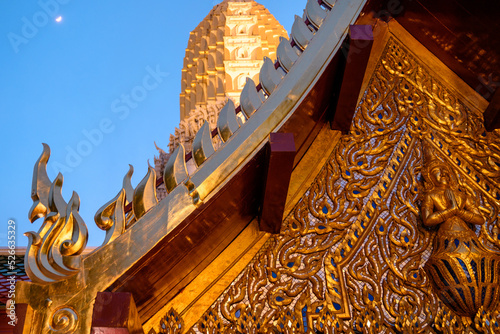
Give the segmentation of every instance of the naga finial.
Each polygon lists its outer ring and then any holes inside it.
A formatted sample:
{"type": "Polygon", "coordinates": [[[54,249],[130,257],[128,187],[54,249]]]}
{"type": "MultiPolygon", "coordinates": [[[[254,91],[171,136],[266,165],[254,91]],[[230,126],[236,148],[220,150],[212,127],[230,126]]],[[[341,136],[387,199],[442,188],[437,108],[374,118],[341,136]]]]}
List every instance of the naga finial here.
{"type": "Polygon", "coordinates": [[[64,280],[78,272],[81,267],[81,255],[86,245],[88,238],[87,226],[79,214],[80,200],[78,194],[74,191],[69,203],[64,202],[61,192],[64,177],[60,173],[52,183],[47,175],[46,167],[50,154],[50,147],[43,143],[44,149],[34,168],[32,191],[31,196],[33,200],[33,205],[29,212],[29,218],[32,223],[39,218],[45,218],[38,232],[25,232],[29,240],[25,258],[25,268],[31,280],[36,283],[47,284],[64,280]]]}

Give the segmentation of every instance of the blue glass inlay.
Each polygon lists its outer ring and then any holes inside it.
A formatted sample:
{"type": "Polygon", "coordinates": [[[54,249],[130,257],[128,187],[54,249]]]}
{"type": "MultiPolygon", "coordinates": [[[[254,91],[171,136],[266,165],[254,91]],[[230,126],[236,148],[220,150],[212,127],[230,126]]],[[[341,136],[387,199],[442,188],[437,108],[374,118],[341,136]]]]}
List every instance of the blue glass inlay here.
{"type": "Polygon", "coordinates": [[[323,230],[327,228],[323,225],[319,225],[318,228],[318,229],[323,230]]]}
{"type": "Polygon", "coordinates": [[[475,297],[475,288],[471,286],[469,286],[470,293],[472,297],[473,302],[474,306],[476,304],[475,297]]]}
{"type": "Polygon", "coordinates": [[[277,298],[276,296],[276,301],[281,302],[285,300],[281,297],[279,296],[278,296],[277,298]]]}
{"type": "Polygon", "coordinates": [[[384,227],[382,226],[380,226],[379,229],[380,232],[383,232],[384,231],[384,227]]]}
{"type": "Polygon", "coordinates": [[[357,190],[355,190],[354,189],[353,194],[359,194],[361,193],[357,190]]]}
{"type": "Polygon", "coordinates": [[[457,259],[459,263],[462,268],[462,270],[466,277],[468,282],[471,283],[472,281],[470,274],[466,265],[460,258],[456,258],[456,261],[457,259]]]}
{"type": "Polygon", "coordinates": [[[350,176],[351,174],[347,169],[346,171],[346,175],[350,176]]]}
{"type": "Polygon", "coordinates": [[[370,301],[373,301],[374,299],[373,295],[369,293],[368,292],[368,297],[370,301]]]}
{"type": "Polygon", "coordinates": [[[324,207],[323,205],[322,211],[325,215],[326,214],[328,213],[328,209],[326,205],[324,207]]]}
{"type": "Polygon", "coordinates": [[[362,161],[360,161],[356,164],[359,166],[363,165],[364,162],[362,161]]]}
{"type": "Polygon", "coordinates": [[[456,289],[459,293],[459,294],[462,299],[465,305],[466,303],[467,305],[467,301],[464,293],[462,288],[456,288],[456,289]]]}
{"type": "Polygon", "coordinates": [[[272,277],[275,279],[277,278],[277,274],[275,272],[271,272],[272,277]]]}
{"type": "Polygon", "coordinates": [[[372,202],[372,206],[374,209],[378,207],[377,206],[375,202],[373,200],[372,202]]]}
{"type": "Polygon", "coordinates": [[[451,266],[448,261],[444,260],[442,260],[442,261],[453,278],[456,284],[460,284],[458,278],[456,274],[451,266]]]}
{"type": "Polygon", "coordinates": [[[409,242],[409,238],[406,236],[405,235],[404,240],[407,244],[409,242]]]}
{"type": "Polygon", "coordinates": [[[340,305],[337,303],[333,303],[334,308],[338,311],[339,310],[341,309],[341,305],[340,305]]]}
{"type": "Polygon", "coordinates": [[[440,279],[443,283],[445,286],[449,286],[449,284],[443,276],[438,267],[434,264],[432,265],[435,271],[438,275],[440,279]]]}
{"type": "Polygon", "coordinates": [[[295,262],[289,262],[288,264],[287,262],[287,266],[290,268],[292,268],[294,266],[295,262]]]}
{"type": "Polygon", "coordinates": [[[484,283],[485,281],[485,258],[482,258],[481,261],[481,282],[484,283]]]}

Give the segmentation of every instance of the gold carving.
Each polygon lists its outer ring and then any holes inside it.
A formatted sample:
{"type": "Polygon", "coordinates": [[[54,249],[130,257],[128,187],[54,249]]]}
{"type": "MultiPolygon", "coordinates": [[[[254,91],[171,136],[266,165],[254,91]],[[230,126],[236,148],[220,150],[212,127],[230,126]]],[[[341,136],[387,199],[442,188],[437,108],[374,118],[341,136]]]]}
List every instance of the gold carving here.
{"type": "Polygon", "coordinates": [[[263,104],[264,98],[262,93],[257,92],[255,82],[251,79],[247,77],[246,83],[241,93],[240,98],[240,104],[241,108],[247,119],[250,118],[253,113],[263,104]]]}
{"type": "Polygon", "coordinates": [[[426,181],[426,189],[422,203],[422,217],[424,225],[431,227],[439,226],[434,241],[433,252],[424,266],[433,284],[436,293],[446,305],[458,315],[473,318],[481,306],[488,310],[495,310],[500,296],[499,274],[500,270],[500,256],[486,249],[479,240],[475,233],[467,224],[483,225],[485,222],[472,198],[466,193],[459,191],[457,182],[448,166],[437,158],[433,149],[424,142],[424,160],[425,164],[423,174],[426,181]]]}
{"type": "Polygon", "coordinates": [[[214,145],[213,147],[211,133],[208,121],[204,121],[204,123],[196,135],[193,142],[193,156],[195,163],[198,167],[215,152],[214,145]]]}
{"type": "Polygon", "coordinates": [[[43,143],[43,151],[40,157],[35,164],[34,168],[32,186],[31,197],[33,201],[33,204],[29,211],[28,217],[31,222],[34,222],[37,218],[45,217],[48,212],[48,199],[51,182],[48,177],[46,169],[48,160],[50,156],[50,148],[47,144],[43,143]]]}
{"type": "Polygon", "coordinates": [[[125,216],[125,204],[126,192],[123,188],[116,196],[97,211],[94,218],[97,226],[101,229],[106,231],[106,236],[103,245],[105,245],[111,242],[125,232],[126,219],[125,216]]]}
{"type": "MultiPolygon", "coordinates": [[[[172,308],[171,308],[160,322],[160,331],[158,334],[181,334],[183,331],[183,321],[179,314],[172,308]]],[[[153,329],[147,334],[157,334],[155,330],[153,329]]]]}
{"type": "Polygon", "coordinates": [[[75,328],[77,327],[78,317],[76,313],[72,308],[67,307],[63,307],[58,309],[51,315],[50,322],[49,326],[51,331],[55,333],[67,334],[74,333],[75,328]]]}
{"type": "Polygon", "coordinates": [[[319,2],[314,0],[308,0],[307,3],[306,7],[305,12],[310,23],[312,24],[318,29],[320,28],[323,22],[326,17],[328,12],[321,7],[319,2]]]}
{"type": "Polygon", "coordinates": [[[280,43],[278,47],[277,53],[277,57],[279,62],[281,66],[286,72],[290,71],[293,65],[299,58],[300,52],[297,48],[292,47],[289,40],[283,37],[280,37],[280,43]]]}
{"type": "Polygon", "coordinates": [[[45,284],[63,280],[77,273],[81,266],[81,254],[85,248],[88,237],[86,225],[78,213],[80,202],[78,195],[74,191],[69,203],[64,202],[61,192],[63,177],[60,172],[50,187],[46,205],[42,203],[44,199],[43,190],[48,179],[46,172],[46,163],[50,155],[50,149],[45,143],[43,152],[36,164],[33,178],[34,208],[32,218],[36,219],[41,217],[45,217],[43,224],[38,232],[26,232],[25,234],[28,238],[28,245],[25,258],[25,268],[31,280],[36,283],[45,284]]]}
{"type": "Polygon", "coordinates": [[[264,62],[260,71],[259,76],[259,80],[263,89],[267,95],[271,95],[273,91],[274,91],[281,81],[284,75],[276,69],[273,61],[269,58],[265,56],[264,62]]]}
{"type": "Polygon", "coordinates": [[[224,143],[238,130],[240,126],[238,122],[235,110],[234,102],[232,100],[228,100],[228,101],[219,114],[217,124],[218,133],[221,138],[224,143]]]}
{"type": "MultiPolygon", "coordinates": [[[[258,320],[263,332],[270,332],[286,319],[306,332],[316,329],[322,332],[349,333],[387,333],[406,332],[410,333],[461,332],[444,326],[452,325],[463,330],[472,326],[471,322],[453,314],[433,292],[430,279],[423,266],[431,254],[434,233],[423,227],[419,207],[424,189],[421,177],[423,161],[422,142],[427,141],[434,147],[436,155],[446,163],[456,176],[456,181],[465,198],[477,198],[477,210],[486,220],[478,229],[478,240],[489,249],[499,250],[500,176],[499,133],[485,133],[479,110],[469,104],[469,100],[434,75],[420,59],[410,53],[395,38],[388,38],[356,112],[350,134],[344,135],[312,185],[283,223],[281,234],[269,241],[246,269],[207,311],[223,328],[233,328],[242,314],[250,314],[258,320]]],[[[203,317],[191,331],[209,333],[212,322],[202,322],[203,317]]],[[[457,206],[466,204],[457,199],[457,206]]]]}
{"type": "Polygon", "coordinates": [[[169,193],[180,183],[188,178],[188,173],[185,162],[185,152],[184,147],[181,143],[174,151],[169,158],[166,165],[163,174],[163,178],[166,189],[169,193]]]}
{"type": "Polygon", "coordinates": [[[132,203],[132,207],[135,219],[138,220],[145,214],[153,207],[158,203],[156,196],[156,173],[153,167],[149,167],[146,175],[137,186],[135,190],[132,203]]]}
{"type": "Polygon", "coordinates": [[[475,318],[475,327],[480,333],[487,334],[492,334],[500,332],[500,314],[499,309],[493,312],[485,311],[482,306],[478,311],[478,312],[475,318]]]}
{"type": "Polygon", "coordinates": [[[307,46],[312,38],[313,38],[314,34],[307,26],[302,18],[296,15],[295,14],[295,19],[293,24],[292,27],[292,31],[291,35],[293,39],[302,50],[304,50],[307,46]]]}
{"type": "Polygon", "coordinates": [[[125,191],[125,204],[131,203],[133,199],[134,189],[131,184],[131,180],[134,170],[133,166],[129,164],[129,169],[125,176],[124,176],[122,184],[122,187],[125,191]]]}
{"type": "Polygon", "coordinates": [[[443,307],[437,312],[436,318],[434,322],[435,328],[445,334],[460,334],[464,332],[464,327],[460,318],[455,315],[455,314],[445,307],[443,307]]]}

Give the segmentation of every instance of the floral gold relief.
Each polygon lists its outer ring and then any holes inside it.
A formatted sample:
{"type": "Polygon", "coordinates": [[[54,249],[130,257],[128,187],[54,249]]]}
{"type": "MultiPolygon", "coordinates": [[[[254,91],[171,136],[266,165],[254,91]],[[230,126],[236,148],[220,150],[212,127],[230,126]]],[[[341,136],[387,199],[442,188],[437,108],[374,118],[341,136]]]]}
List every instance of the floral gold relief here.
{"type": "Polygon", "coordinates": [[[296,206],[284,220],[280,235],[271,238],[246,268],[191,329],[183,328],[182,332],[197,333],[500,333],[500,319],[497,311],[500,238],[498,222],[500,203],[500,137],[498,132],[485,133],[480,109],[470,103],[469,97],[450,82],[454,77],[437,75],[431,65],[408,50],[394,35],[388,34],[379,52],[356,111],[350,133],[342,136],[329,159],[296,206]],[[446,178],[449,186],[441,188],[439,181],[446,178]]]}

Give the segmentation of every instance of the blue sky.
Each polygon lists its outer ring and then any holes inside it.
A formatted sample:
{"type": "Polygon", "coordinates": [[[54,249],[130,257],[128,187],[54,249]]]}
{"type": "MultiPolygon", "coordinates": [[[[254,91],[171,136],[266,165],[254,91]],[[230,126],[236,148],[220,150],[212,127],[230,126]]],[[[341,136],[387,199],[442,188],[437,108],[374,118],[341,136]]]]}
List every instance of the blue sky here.
{"type": "MultiPolygon", "coordinates": [[[[26,216],[32,203],[30,196],[33,166],[42,151],[42,141],[50,145],[51,153],[48,168],[49,177],[53,180],[60,169],[64,175],[63,196],[68,202],[73,190],[78,193],[81,201],[80,212],[89,229],[89,246],[99,246],[104,238],[104,232],[96,227],[93,218],[95,211],[118,193],[129,163],[136,168],[132,180],[134,186],[146,175],[148,158],[152,165],[156,151],[154,141],[167,151],[170,134],[179,122],[179,96],[182,63],[189,34],[218,2],[209,0],[178,1],[156,0],[145,1],[119,0],[102,1],[48,0],[34,1],[2,0],[0,5],[0,137],[2,157],[0,167],[2,178],[0,196],[0,246],[7,246],[7,225],[9,218],[17,222],[17,246],[26,246],[27,238],[21,233],[32,230],[37,232],[43,220],[30,224],[26,216]],[[140,98],[136,101],[126,101],[130,94],[140,98]],[[63,20],[58,24],[54,18],[60,15],[63,20]]],[[[291,30],[294,14],[302,15],[306,0],[261,0],[262,4],[277,18],[287,31],[291,30]]]]}

